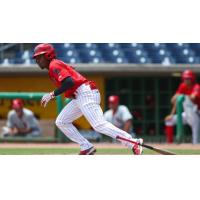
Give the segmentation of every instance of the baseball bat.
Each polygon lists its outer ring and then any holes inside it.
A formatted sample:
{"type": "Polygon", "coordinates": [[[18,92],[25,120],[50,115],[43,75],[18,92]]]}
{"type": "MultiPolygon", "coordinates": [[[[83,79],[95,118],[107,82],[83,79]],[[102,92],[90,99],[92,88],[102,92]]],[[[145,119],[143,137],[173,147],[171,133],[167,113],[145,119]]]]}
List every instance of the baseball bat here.
{"type": "Polygon", "coordinates": [[[165,150],[160,149],[149,145],[144,144],[140,144],[129,139],[118,136],[117,136],[116,140],[117,139],[129,142],[133,144],[137,144],[142,146],[146,148],[154,151],[160,154],[165,155],[177,155],[175,153],[165,150]]]}

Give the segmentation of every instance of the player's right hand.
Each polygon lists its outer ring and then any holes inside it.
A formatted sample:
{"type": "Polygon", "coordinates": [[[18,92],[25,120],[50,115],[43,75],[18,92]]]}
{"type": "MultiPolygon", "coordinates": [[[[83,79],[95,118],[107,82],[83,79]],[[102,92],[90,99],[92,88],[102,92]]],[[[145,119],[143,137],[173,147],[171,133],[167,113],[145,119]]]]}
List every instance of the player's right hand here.
{"type": "Polygon", "coordinates": [[[52,99],[55,97],[54,94],[54,92],[49,93],[44,95],[43,96],[41,100],[41,106],[42,106],[46,107],[47,103],[52,99]]]}
{"type": "Polygon", "coordinates": [[[169,114],[171,115],[168,115],[165,117],[165,121],[170,121],[172,119],[173,115],[169,114]]]}

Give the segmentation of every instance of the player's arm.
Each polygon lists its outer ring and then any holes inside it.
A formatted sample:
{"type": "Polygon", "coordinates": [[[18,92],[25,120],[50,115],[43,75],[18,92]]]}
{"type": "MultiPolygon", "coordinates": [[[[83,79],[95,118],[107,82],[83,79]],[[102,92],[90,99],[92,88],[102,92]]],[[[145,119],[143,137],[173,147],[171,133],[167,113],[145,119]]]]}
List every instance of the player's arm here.
{"type": "Polygon", "coordinates": [[[53,92],[47,94],[43,96],[42,101],[41,99],[41,104],[45,107],[50,100],[61,94],[67,90],[73,87],[74,86],[74,82],[72,78],[69,76],[65,78],[61,81],[61,86],[53,91],[53,92]]]}
{"type": "Polygon", "coordinates": [[[170,114],[165,117],[165,120],[170,120],[176,112],[176,101],[178,95],[180,95],[176,93],[176,95],[175,93],[171,99],[172,108],[170,114]]]}
{"type": "Polygon", "coordinates": [[[176,112],[176,102],[177,96],[180,94],[175,94],[171,99],[172,108],[170,114],[170,115],[174,115],[176,112]]]}
{"type": "Polygon", "coordinates": [[[132,125],[132,120],[130,119],[128,120],[124,123],[124,125],[123,130],[127,132],[129,132],[132,125]]]}
{"type": "Polygon", "coordinates": [[[194,90],[190,96],[189,94],[189,98],[192,99],[190,100],[194,102],[196,99],[196,98],[200,98],[200,86],[198,85],[196,86],[195,86],[194,90]]]}
{"type": "Polygon", "coordinates": [[[74,82],[72,78],[70,76],[68,77],[64,79],[63,79],[61,83],[62,83],[60,87],[54,90],[54,96],[57,96],[61,94],[67,90],[73,87],[74,86],[74,82]]]}
{"type": "Polygon", "coordinates": [[[123,130],[127,132],[130,132],[130,130],[132,126],[132,118],[133,118],[129,110],[126,106],[123,106],[122,108],[123,110],[122,115],[122,119],[124,123],[123,130]]]}

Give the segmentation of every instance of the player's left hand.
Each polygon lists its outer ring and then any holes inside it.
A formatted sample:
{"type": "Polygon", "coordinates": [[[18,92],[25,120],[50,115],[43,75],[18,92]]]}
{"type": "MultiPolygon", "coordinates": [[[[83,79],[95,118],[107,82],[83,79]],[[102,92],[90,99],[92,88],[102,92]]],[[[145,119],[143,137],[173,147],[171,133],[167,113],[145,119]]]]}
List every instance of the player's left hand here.
{"type": "Polygon", "coordinates": [[[52,99],[55,97],[54,92],[49,93],[44,95],[43,96],[41,100],[41,106],[46,107],[47,103],[52,99]]]}

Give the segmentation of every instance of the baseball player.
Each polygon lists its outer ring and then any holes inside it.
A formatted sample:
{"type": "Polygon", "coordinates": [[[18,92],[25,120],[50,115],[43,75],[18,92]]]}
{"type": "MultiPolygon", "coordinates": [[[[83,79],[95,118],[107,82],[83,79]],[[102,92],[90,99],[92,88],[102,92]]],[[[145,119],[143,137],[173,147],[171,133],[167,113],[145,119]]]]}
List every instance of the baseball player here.
{"type": "Polygon", "coordinates": [[[54,97],[64,93],[65,97],[72,99],[63,109],[58,116],[55,123],[60,130],[70,139],[74,142],[80,144],[80,155],[93,155],[96,151],[95,147],[88,140],[83,137],[72,123],[75,120],[83,115],[84,115],[96,132],[102,133],[116,139],[118,136],[134,140],[136,144],[131,143],[122,141],[122,145],[123,144],[133,150],[134,154],[138,155],[142,153],[142,149],[141,145],[137,145],[143,143],[143,139],[133,139],[130,134],[116,127],[104,119],[102,110],[100,106],[100,94],[95,84],[95,82],[87,80],[85,77],[80,74],[72,67],[65,63],[60,60],[56,59],[56,54],[54,49],[51,44],[40,44],[35,47],[33,57],[38,65],[42,69],[47,69],[49,74],[50,79],[54,82],[57,88],[53,91],[49,93],[44,95],[41,100],[41,104],[45,107],[50,100],[56,98],[54,97]]]}
{"type": "Polygon", "coordinates": [[[111,123],[117,127],[132,135],[133,136],[132,119],[133,118],[128,108],[124,105],[119,105],[119,100],[120,102],[119,96],[113,95],[108,97],[108,104],[110,109],[104,113],[104,116],[105,120],[111,123]]]}
{"type": "Polygon", "coordinates": [[[173,106],[170,115],[168,115],[165,119],[165,123],[166,127],[165,128],[167,140],[168,144],[173,142],[174,130],[173,126],[176,124],[177,120],[177,115],[175,115],[176,109],[176,99],[179,94],[185,95],[185,99],[183,103],[184,113],[183,111],[182,116],[183,124],[189,124],[192,130],[192,144],[196,144],[200,142],[200,88],[199,84],[196,83],[196,78],[194,73],[190,70],[185,70],[182,74],[182,81],[173,97],[172,96],[171,102],[173,106]]]}
{"type": "Polygon", "coordinates": [[[32,111],[28,110],[29,109],[24,108],[23,101],[20,99],[14,99],[12,102],[12,109],[14,110],[9,111],[7,120],[7,124],[6,126],[2,128],[2,136],[29,136],[33,137],[38,136],[41,134],[41,130],[39,124],[32,111]]]}

